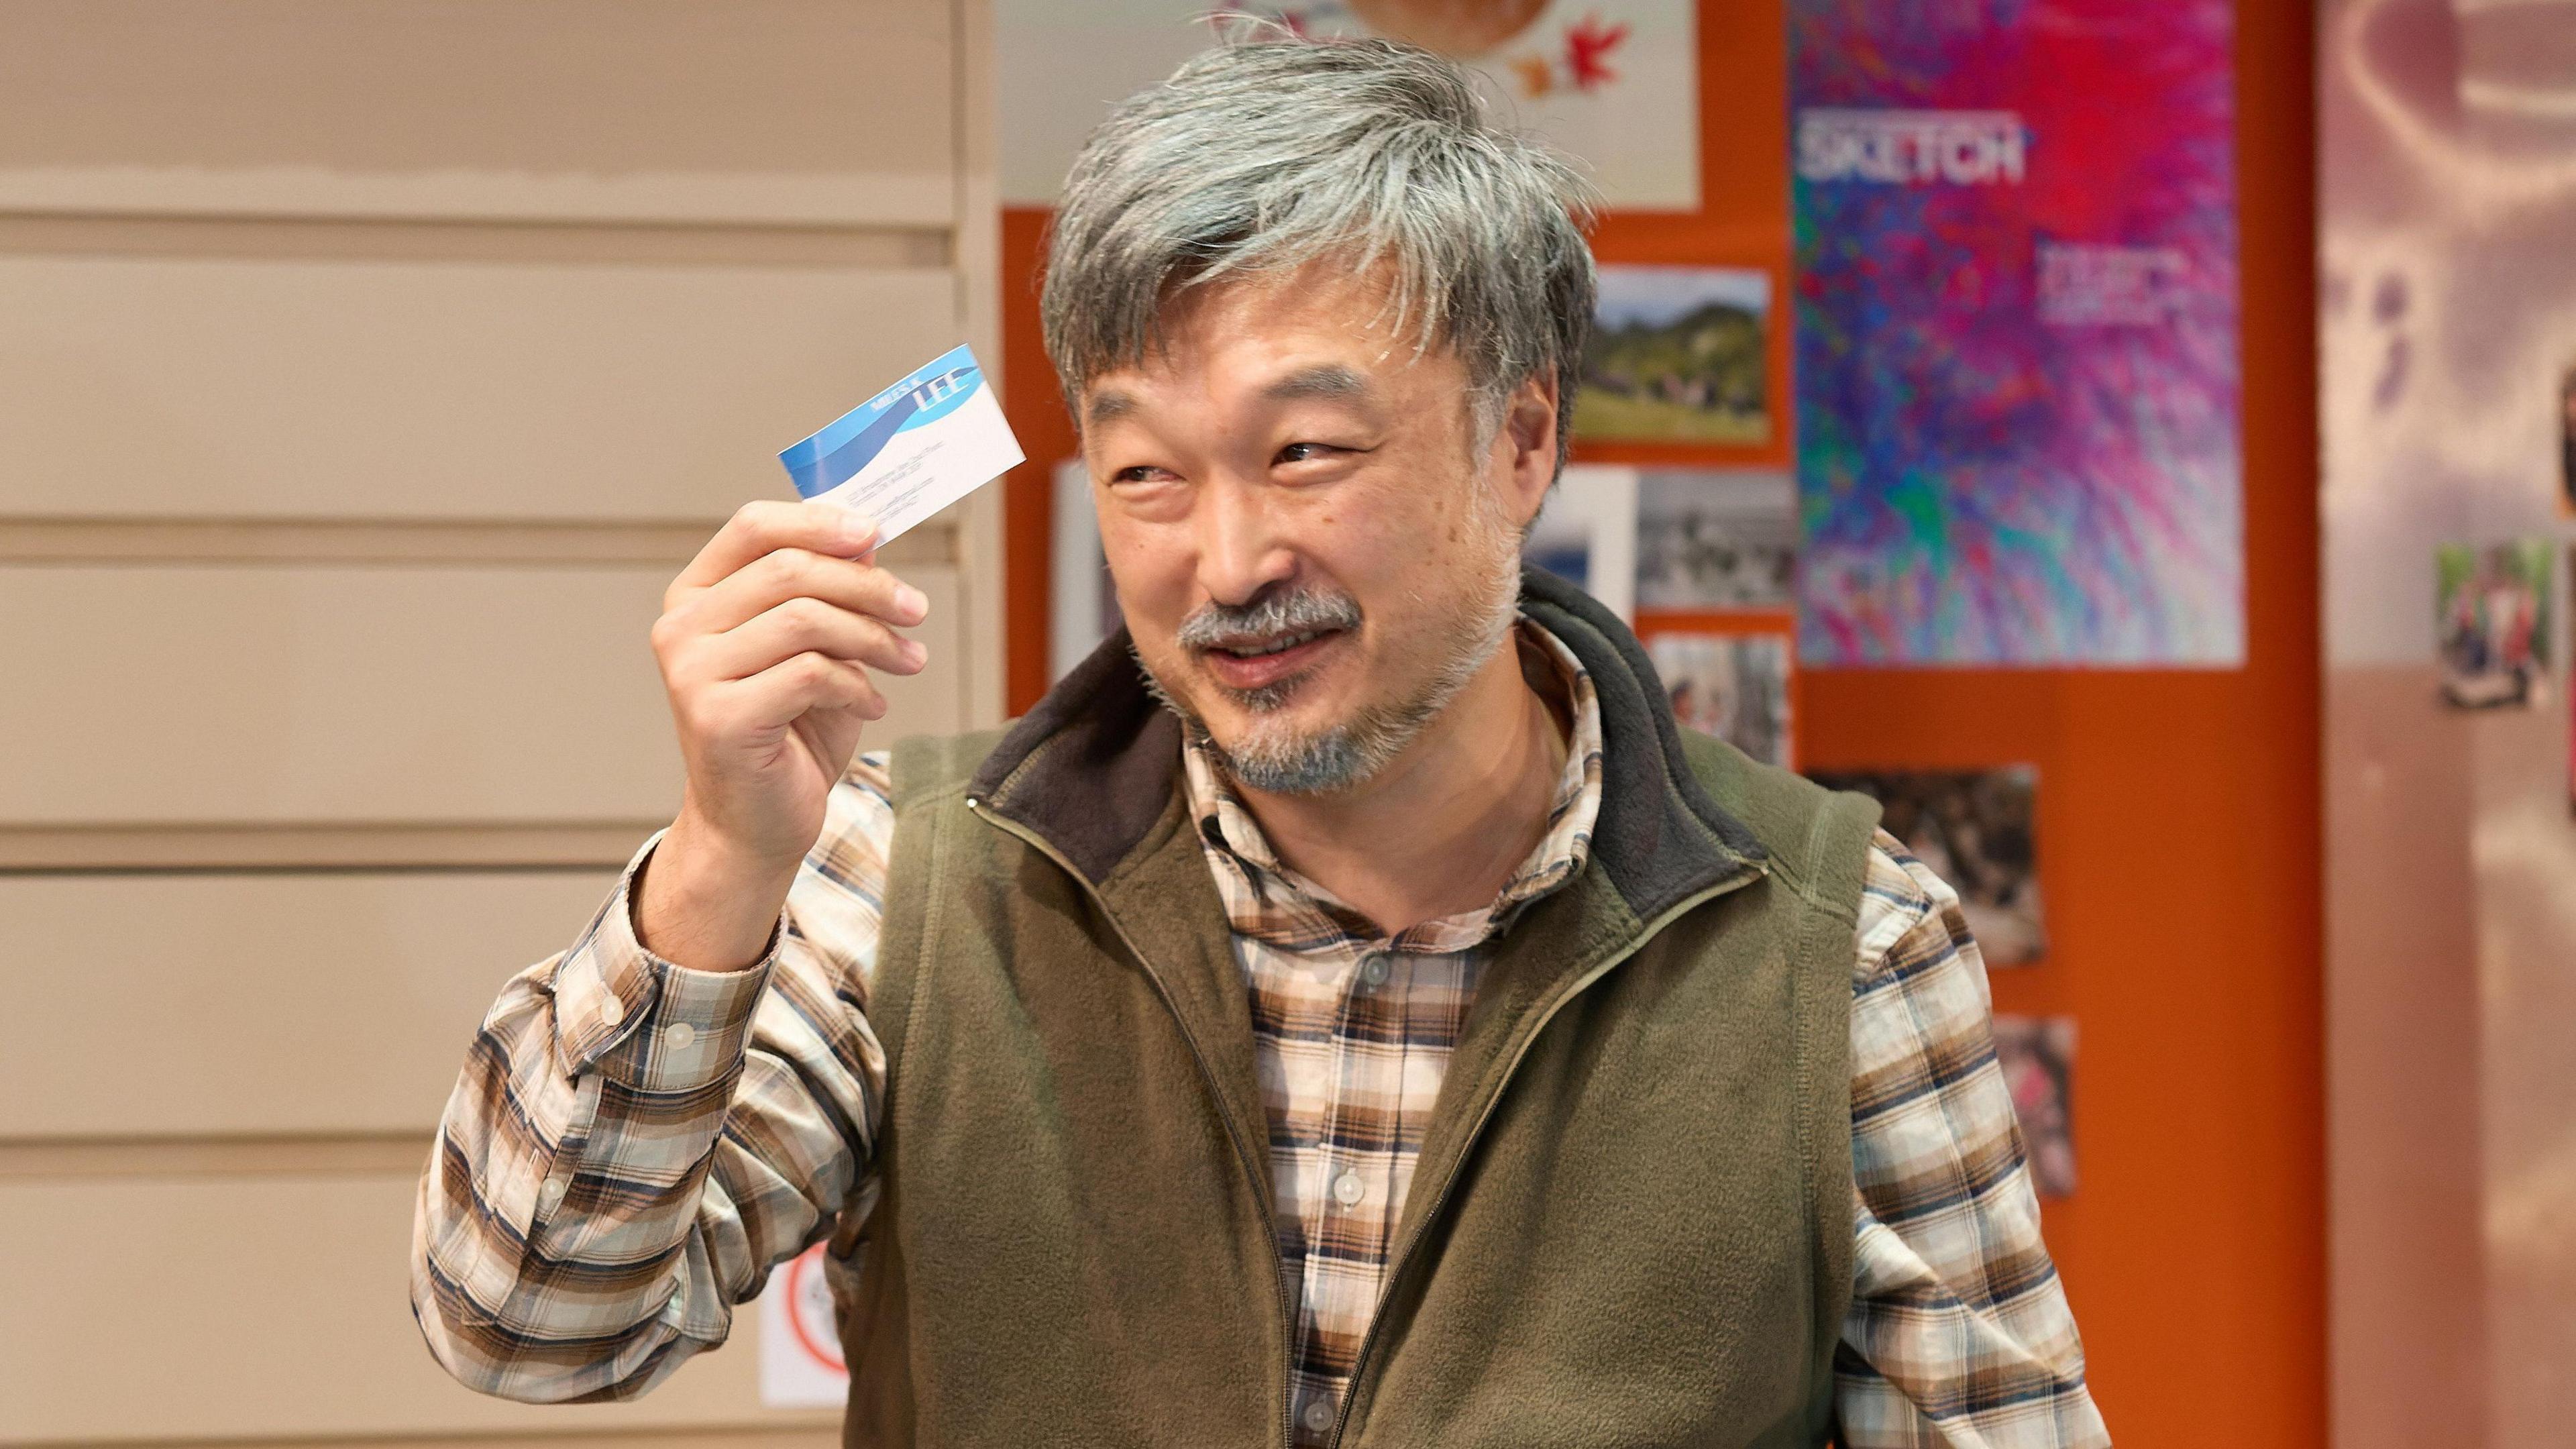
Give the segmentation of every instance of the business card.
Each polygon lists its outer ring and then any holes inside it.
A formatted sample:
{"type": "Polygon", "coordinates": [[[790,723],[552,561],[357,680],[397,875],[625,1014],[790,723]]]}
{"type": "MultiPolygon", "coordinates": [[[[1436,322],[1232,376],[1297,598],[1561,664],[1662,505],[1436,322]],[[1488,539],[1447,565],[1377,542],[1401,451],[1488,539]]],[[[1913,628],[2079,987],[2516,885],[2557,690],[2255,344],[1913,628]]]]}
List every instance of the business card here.
{"type": "Polygon", "coordinates": [[[839,503],[876,519],[880,543],[891,540],[1025,459],[986,376],[963,344],[918,369],[779,456],[801,497],[839,503]]]}

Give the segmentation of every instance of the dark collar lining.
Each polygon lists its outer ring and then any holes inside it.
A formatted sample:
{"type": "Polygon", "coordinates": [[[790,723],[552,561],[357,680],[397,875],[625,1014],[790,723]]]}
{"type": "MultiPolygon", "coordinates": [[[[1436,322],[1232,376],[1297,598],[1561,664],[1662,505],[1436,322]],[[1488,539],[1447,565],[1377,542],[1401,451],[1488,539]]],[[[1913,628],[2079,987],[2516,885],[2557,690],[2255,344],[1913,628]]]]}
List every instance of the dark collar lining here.
{"type": "MultiPolygon", "coordinates": [[[[1604,723],[1603,801],[1593,834],[1592,857],[1640,919],[1650,919],[1683,897],[1766,856],[1748,829],[1711,800],[1688,767],[1663,688],[1641,645],[1620,621],[1582,591],[1540,570],[1523,569],[1522,610],[1565,643],[1592,676],[1604,723]]],[[[1181,724],[1151,694],[1123,627],[1046,695],[1002,740],[970,783],[970,793],[1045,839],[1097,886],[1143,841],[1179,791],[1181,724]]]]}

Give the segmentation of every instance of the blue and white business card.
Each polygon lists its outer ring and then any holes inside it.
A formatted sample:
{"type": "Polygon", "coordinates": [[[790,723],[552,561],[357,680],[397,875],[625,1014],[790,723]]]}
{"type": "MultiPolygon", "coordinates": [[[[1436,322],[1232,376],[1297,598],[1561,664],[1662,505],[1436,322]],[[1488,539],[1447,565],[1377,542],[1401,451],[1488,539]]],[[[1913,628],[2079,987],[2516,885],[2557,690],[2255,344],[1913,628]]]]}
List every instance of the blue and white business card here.
{"type": "Polygon", "coordinates": [[[879,542],[889,541],[1025,459],[987,379],[968,347],[962,345],[923,366],[779,456],[801,496],[844,504],[877,520],[879,542]]]}

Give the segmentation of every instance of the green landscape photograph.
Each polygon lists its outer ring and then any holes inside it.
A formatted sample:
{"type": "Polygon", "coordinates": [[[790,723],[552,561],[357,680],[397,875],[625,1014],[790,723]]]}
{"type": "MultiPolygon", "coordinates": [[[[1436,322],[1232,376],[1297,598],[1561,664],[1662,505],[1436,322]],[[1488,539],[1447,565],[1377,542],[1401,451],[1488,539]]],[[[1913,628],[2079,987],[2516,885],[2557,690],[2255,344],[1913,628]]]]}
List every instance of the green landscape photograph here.
{"type": "Polygon", "coordinates": [[[1586,352],[1575,423],[1576,436],[1593,441],[1664,441],[1759,444],[1770,439],[1765,335],[1769,292],[1767,273],[1747,269],[1603,266],[1594,331],[1586,352]]]}

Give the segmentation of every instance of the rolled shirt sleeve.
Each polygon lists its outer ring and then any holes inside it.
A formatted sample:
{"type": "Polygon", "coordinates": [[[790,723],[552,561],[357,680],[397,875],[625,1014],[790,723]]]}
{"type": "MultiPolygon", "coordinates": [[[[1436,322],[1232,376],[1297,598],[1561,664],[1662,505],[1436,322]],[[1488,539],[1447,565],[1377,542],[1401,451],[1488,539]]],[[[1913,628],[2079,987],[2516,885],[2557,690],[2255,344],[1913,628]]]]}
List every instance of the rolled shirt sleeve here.
{"type": "Polygon", "coordinates": [[[1862,909],[1852,1017],[1855,1281],[1837,1366],[1837,1413],[1846,1449],[2093,1449],[2111,1442],[2085,1382],[2083,1350],[2065,1294],[2041,1236],[2038,1204],[2009,1092],[1994,1057],[1985,966],[1950,888],[1883,832],[1869,864],[1862,909]]]}
{"type": "Polygon", "coordinates": [[[864,1016],[893,820],[881,756],[865,756],[834,791],[824,833],[798,874],[768,954],[742,972],[698,972],[652,955],[635,936],[630,898],[660,839],[646,842],[575,947],[512,978],[482,1025],[449,1101],[416,1204],[413,1307],[432,1352],[460,1381],[483,1392],[535,1402],[633,1397],[660,1382],[690,1355],[726,1341],[735,1305],[758,1293],[769,1269],[827,1232],[840,1212],[858,1209],[884,1083],[883,1053],[864,1016]]]}

